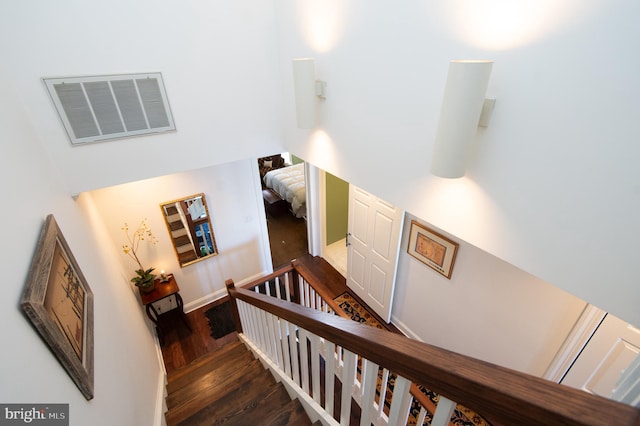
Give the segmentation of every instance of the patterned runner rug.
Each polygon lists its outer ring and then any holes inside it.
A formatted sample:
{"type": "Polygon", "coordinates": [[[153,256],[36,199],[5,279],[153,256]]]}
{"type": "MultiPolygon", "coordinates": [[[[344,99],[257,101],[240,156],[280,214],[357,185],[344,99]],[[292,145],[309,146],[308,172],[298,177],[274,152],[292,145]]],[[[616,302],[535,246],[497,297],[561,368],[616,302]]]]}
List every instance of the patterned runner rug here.
{"type": "MultiPolygon", "coordinates": [[[[347,292],[345,292],[333,299],[345,313],[350,316],[352,320],[371,326],[387,330],[389,329],[379,322],[374,315],[373,315],[347,292]]],[[[450,421],[450,426],[491,426],[486,420],[475,412],[461,405],[457,405],[450,421]]],[[[423,425],[430,425],[439,399],[439,395],[429,390],[423,386],[419,385],[418,389],[424,393],[431,402],[430,406],[425,408],[427,412],[423,425]]],[[[409,425],[416,425],[420,410],[420,404],[414,401],[410,409],[410,414],[407,423],[409,425]]],[[[390,398],[395,382],[395,375],[390,373],[388,389],[385,405],[390,406],[390,398]]],[[[382,370],[379,371],[379,380],[381,383],[382,377],[382,370]]]]}

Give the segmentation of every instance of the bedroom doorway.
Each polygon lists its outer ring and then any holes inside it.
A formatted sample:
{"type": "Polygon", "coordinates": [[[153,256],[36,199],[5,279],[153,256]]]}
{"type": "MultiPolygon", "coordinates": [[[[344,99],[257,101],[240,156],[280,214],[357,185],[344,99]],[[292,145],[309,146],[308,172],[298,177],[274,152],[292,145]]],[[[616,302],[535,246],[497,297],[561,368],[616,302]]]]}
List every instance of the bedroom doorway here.
{"type": "Polygon", "coordinates": [[[257,161],[262,190],[273,269],[287,264],[293,259],[297,258],[309,253],[308,248],[308,243],[306,213],[306,187],[304,177],[304,162],[300,159],[287,153],[281,153],[259,158],[257,161]]]}

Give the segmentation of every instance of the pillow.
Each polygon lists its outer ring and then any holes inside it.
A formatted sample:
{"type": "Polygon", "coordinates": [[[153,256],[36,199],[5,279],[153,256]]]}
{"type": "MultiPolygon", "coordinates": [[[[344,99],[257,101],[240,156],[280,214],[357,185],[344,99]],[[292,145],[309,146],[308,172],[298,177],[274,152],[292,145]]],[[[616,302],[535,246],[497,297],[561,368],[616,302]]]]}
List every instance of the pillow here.
{"type": "Polygon", "coordinates": [[[263,163],[263,167],[267,168],[271,168],[272,166],[273,161],[271,160],[264,160],[263,163]]]}

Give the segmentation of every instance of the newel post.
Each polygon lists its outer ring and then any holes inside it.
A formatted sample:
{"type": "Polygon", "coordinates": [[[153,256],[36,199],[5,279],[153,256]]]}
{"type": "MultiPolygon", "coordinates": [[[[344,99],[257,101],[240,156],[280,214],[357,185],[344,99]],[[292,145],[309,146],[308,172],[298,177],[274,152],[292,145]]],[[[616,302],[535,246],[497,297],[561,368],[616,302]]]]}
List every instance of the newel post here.
{"type": "Polygon", "coordinates": [[[236,326],[236,330],[239,334],[243,332],[238,309],[237,302],[236,298],[231,294],[231,290],[235,290],[235,284],[232,279],[225,280],[225,285],[227,289],[230,304],[234,321],[236,326]]]}
{"type": "Polygon", "coordinates": [[[301,299],[300,295],[299,274],[297,268],[300,264],[300,261],[294,258],[291,262],[292,271],[291,269],[291,283],[292,287],[293,302],[300,304],[301,299]]]}

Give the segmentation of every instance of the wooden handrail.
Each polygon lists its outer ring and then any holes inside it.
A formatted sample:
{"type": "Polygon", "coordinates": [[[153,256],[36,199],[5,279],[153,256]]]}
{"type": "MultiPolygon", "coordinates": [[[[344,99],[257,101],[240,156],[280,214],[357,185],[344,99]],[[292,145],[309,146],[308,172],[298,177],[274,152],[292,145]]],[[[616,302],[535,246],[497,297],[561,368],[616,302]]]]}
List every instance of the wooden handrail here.
{"type": "Polygon", "coordinates": [[[292,271],[294,267],[293,268],[293,264],[286,265],[279,268],[273,272],[260,278],[256,279],[238,287],[245,289],[252,289],[257,286],[265,283],[266,282],[286,274],[292,271]]]}
{"type": "Polygon", "coordinates": [[[354,321],[239,288],[235,288],[231,282],[227,289],[233,306],[237,299],[258,307],[366,358],[416,383],[424,385],[433,391],[476,411],[495,424],[539,425],[544,424],[585,425],[640,425],[640,409],[486,362],[407,338],[401,335],[361,324],[354,321]]]}

